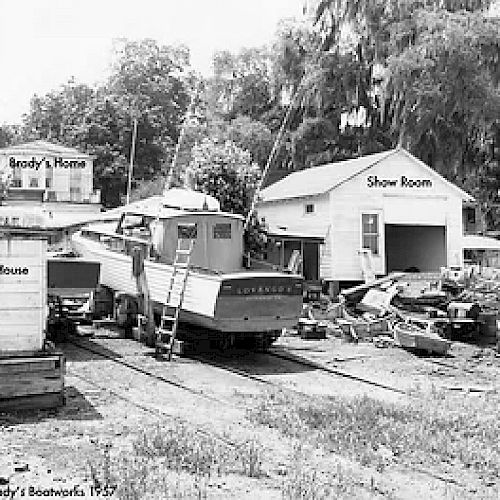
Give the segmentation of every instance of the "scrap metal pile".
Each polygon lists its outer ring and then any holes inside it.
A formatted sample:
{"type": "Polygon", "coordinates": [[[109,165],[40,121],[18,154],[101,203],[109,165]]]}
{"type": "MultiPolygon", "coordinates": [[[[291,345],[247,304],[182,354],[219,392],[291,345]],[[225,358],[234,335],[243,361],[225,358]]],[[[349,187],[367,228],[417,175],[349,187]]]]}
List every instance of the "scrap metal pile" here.
{"type": "Polygon", "coordinates": [[[483,269],[443,268],[440,273],[394,273],[383,278],[342,291],[337,302],[320,301],[305,306],[304,318],[299,322],[299,331],[303,338],[324,338],[327,332],[353,342],[370,341],[380,348],[395,345],[407,348],[445,355],[451,345],[451,340],[464,340],[496,343],[497,318],[500,301],[500,270],[483,269]]]}

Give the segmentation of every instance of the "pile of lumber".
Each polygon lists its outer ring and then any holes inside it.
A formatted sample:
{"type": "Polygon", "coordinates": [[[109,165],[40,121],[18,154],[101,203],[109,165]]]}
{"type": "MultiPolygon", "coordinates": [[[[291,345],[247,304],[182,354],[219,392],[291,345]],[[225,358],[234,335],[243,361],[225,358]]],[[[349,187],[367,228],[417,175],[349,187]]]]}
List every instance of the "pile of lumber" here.
{"type": "Polygon", "coordinates": [[[0,355],[0,411],[11,410],[52,408],[60,406],[64,403],[64,385],[65,359],[62,353],[58,352],[36,351],[38,352],[23,352],[0,355]]]}

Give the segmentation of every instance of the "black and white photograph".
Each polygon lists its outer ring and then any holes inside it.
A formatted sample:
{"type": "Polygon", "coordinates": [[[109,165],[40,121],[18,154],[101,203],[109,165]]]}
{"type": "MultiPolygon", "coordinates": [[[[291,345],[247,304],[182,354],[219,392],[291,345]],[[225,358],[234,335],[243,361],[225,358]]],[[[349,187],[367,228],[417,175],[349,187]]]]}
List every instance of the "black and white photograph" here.
{"type": "Polygon", "coordinates": [[[100,498],[122,500],[467,500],[500,498],[500,0],[102,0],[0,0],[0,499],[45,498],[100,498]]]}

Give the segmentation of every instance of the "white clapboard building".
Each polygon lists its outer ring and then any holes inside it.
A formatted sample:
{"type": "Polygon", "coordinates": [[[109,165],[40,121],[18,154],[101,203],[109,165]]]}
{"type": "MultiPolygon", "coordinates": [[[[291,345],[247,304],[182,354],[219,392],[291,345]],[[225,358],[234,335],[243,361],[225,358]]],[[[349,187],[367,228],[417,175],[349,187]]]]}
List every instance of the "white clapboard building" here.
{"type": "Polygon", "coordinates": [[[417,270],[421,272],[436,272],[442,266],[461,264],[463,260],[462,249],[463,227],[462,211],[464,202],[474,201],[472,197],[445,179],[427,165],[402,148],[295,172],[263,190],[257,209],[260,217],[264,217],[269,227],[277,227],[290,232],[320,234],[325,239],[320,251],[320,279],[333,283],[363,281],[363,259],[371,252],[370,265],[376,275],[384,275],[394,271],[417,270]]]}
{"type": "Polygon", "coordinates": [[[0,149],[0,173],[9,180],[9,203],[27,203],[31,204],[39,202],[49,205],[56,210],[64,205],[73,204],[80,206],[100,206],[100,194],[93,186],[93,163],[94,157],[71,148],[41,140],[30,142],[0,149]]]}

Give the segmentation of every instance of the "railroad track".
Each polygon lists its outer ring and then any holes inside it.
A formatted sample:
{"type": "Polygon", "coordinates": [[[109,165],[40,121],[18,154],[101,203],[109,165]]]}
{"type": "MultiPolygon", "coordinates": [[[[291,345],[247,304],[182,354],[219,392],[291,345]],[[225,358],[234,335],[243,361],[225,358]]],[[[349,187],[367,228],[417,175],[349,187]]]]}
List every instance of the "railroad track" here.
{"type": "MultiPolygon", "coordinates": [[[[289,353],[274,350],[270,350],[262,354],[272,357],[281,359],[302,366],[320,371],[338,377],[347,379],[391,392],[407,396],[410,395],[404,390],[361,377],[350,374],[341,370],[331,368],[299,356],[289,353]]],[[[193,355],[189,355],[190,359],[194,359],[198,361],[235,374],[248,379],[259,382],[259,383],[299,394],[304,394],[304,392],[296,389],[292,389],[271,381],[242,369],[230,366],[226,363],[209,358],[207,356],[193,355]]]]}
{"type": "MultiPolygon", "coordinates": [[[[78,378],[104,392],[108,393],[149,414],[183,424],[188,424],[194,428],[198,434],[214,438],[231,449],[238,449],[239,445],[225,436],[215,433],[178,416],[170,414],[158,408],[135,401],[122,392],[100,384],[93,380],[75,371],[73,367],[67,374],[78,378]]],[[[246,408],[238,407],[228,402],[203,393],[183,384],[166,378],[161,375],[150,372],[127,361],[115,357],[92,346],[84,345],[72,339],[69,343],[78,348],[102,357],[122,366],[146,376],[197,396],[213,401],[245,410],[246,408]]],[[[304,366],[322,371],[358,382],[408,396],[406,392],[400,389],[349,374],[340,370],[329,368],[313,361],[304,359],[292,354],[272,350],[264,353],[269,356],[286,360],[304,366]]],[[[291,392],[300,393],[299,391],[285,387],[243,370],[225,365],[214,360],[210,360],[197,356],[190,356],[190,358],[263,384],[291,392]]],[[[454,483],[463,486],[460,482],[452,478],[442,476],[424,468],[408,467],[410,470],[424,474],[446,483],[454,483]]]]}
{"type": "MultiPolygon", "coordinates": [[[[103,385],[88,377],[83,375],[72,367],[67,372],[68,376],[73,376],[98,389],[103,392],[106,392],[119,399],[153,416],[167,419],[179,424],[188,424],[195,429],[198,434],[214,438],[230,448],[237,449],[238,444],[224,436],[193,423],[176,415],[171,414],[154,406],[139,402],[126,395],[126,390],[122,391],[111,388],[109,385],[103,385]]],[[[67,342],[82,350],[98,355],[115,363],[154,379],[188,392],[207,399],[230,406],[228,402],[215,398],[195,390],[189,387],[153,373],[147,371],[128,362],[116,358],[99,350],[86,345],[82,345],[78,342],[71,340],[67,342]]]]}
{"type": "Polygon", "coordinates": [[[156,373],[154,373],[126,360],[113,356],[103,351],[95,346],[90,346],[74,340],[74,338],[67,343],[69,343],[76,347],[109,360],[115,363],[155,380],[166,384],[191,394],[208,400],[212,402],[221,403],[231,406],[235,406],[227,402],[186,385],[156,373]]]}
{"type": "Polygon", "coordinates": [[[341,370],[328,367],[320,363],[292,354],[272,349],[265,354],[273,357],[283,359],[307,367],[312,368],[343,378],[347,379],[391,392],[408,396],[408,394],[405,390],[368,379],[347,373],[347,372],[341,370]]]}

